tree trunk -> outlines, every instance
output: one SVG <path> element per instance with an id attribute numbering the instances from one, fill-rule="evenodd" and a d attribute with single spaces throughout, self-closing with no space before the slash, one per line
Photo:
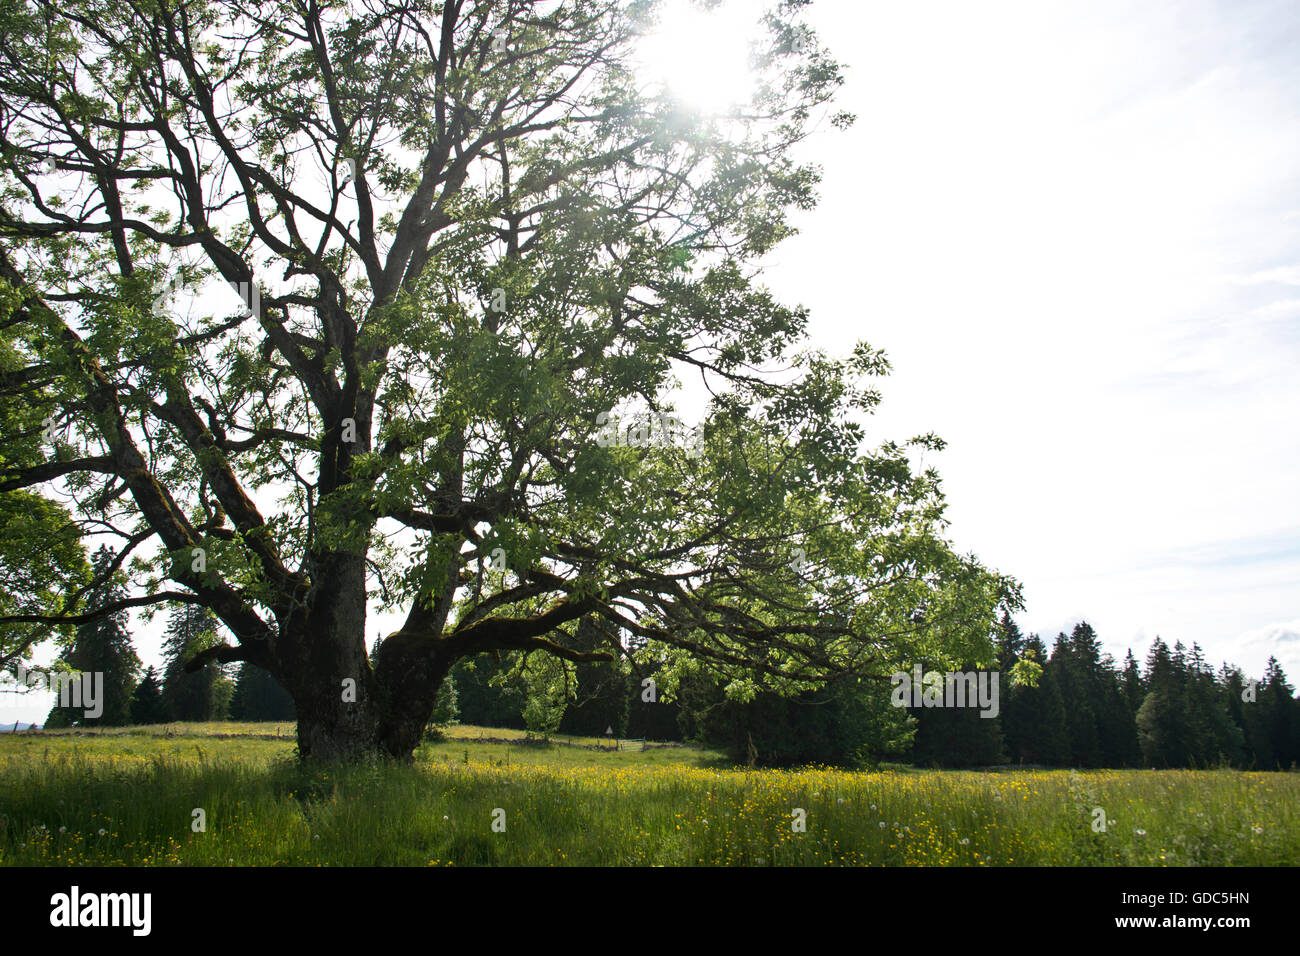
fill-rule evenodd
<path id="1" fill-rule="evenodd" d="M 369 661 L 365 644 L 366 601 L 364 561 L 352 555 L 333 555 L 318 568 L 319 586 L 280 623 L 275 646 L 267 649 L 267 666 L 291 695 L 297 709 L 299 754 L 303 760 L 354 761 L 380 756 L 410 760 L 432 715 L 440 686 L 460 653 L 435 638 L 398 631 L 384 639 L 374 662 Z M 440 633 L 455 581 L 438 612 L 426 621 L 428 635 Z"/>
<path id="2" fill-rule="evenodd" d="M 322 693 L 319 686 L 307 688 L 300 686 L 291 689 L 297 711 L 299 753 L 302 759 L 350 762 L 372 757 L 378 753 L 379 723 L 373 704 L 366 704 L 359 695 L 356 703 L 344 703 L 336 681 L 333 689 Z M 320 686 L 329 686 L 327 681 Z"/>
<path id="3" fill-rule="evenodd" d="M 441 685 L 456 658 L 437 643 L 427 638 L 417 638 L 400 631 L 383 640 L 375 665 L 375 675 L 385 707 L 380 725 L 379 743 L 383 751 L 392 757 L 409 758 L 420 741 L 431 717 Z"/>
<path id="4" fill-rule="evenodd" d="M 355 761 L 376 754 L 379 734 L 380 710 L 365 646 L 365 584 L 363 559 L 353 555 L 330 555 L 321 559 L 313 576 L 317 583 L 307 598 L 279 622 L 279 636 L 271 652 L 273 673 L 293 698 L 298 715 L 299 758 L 329 761 Z"/>
<path id="5" fill-rule="evenodd" d="M 297 710 L 299 755 L 305 760 L 352 761 L 380 756 L 410 760 L 431 717 L 440 687 L 456 658 L 429 639 L 416 638 L 399 631 L 384 639 L 372 671 L 365 654 L 363 631 L 350 633 L 333 629 L 300 634 L 291 644 L 302 652 L 276 669 L 276 677 L 292 696 Z"/>
<path id="6" fill-rule="evenodd" d="M 275 676 L 293 697 L 297 714 L 299 753 L 302 759 L 354 761 L 376 753 L 377 747 L 380 710 L 364 646 L 364 633 L 343 628 L 339 622 L 322 621 L 291 631 L 279 651 Z"/>

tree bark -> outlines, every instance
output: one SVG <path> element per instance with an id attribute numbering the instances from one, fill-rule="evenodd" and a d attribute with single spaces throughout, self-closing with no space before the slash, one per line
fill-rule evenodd
<path id="1" fill-rule="evenodd" d="M 348 761 L 381 757 L 411 760 L 433 713 L 439 689 L 458 656 L 440 642 L 399 631 L 388 636 L 382 643 L 373 668 L 366 657 L 363 629 L 346 630 L 336 621 L 309 630 L 304 626 L 289 643 L 292 652 L 279 654 L 272 671 L 293 697 L 297 713 L 299 754 L 303 760 Z"/>
<path id="2" fill-rule="evenodd" d="M 294 699 L 298 720 L 299 755 L 303 760 L 352 761 L 377 755 L 383 706 L 369 662 L 364 639 L 366 615 L 364 559 L 354 555 L 332 555 L 320 559 L 314 578 L 318 582 L 306 599 L 280 620 L 279 634 L 270 652 L 272 672 Z"/>
<path id="3" fill-rule="evenodd" d="M 381 646 L 375 666 L 376 683 L 384 706 L 379 729 L 379 746 L 386 755 L 405 759 L 409 758 L 420 741 L 432 714 L 440 687 L 456 658 L 442 643 L 429 638 L 414 637 L 400 630 L 386 638 Z"/>

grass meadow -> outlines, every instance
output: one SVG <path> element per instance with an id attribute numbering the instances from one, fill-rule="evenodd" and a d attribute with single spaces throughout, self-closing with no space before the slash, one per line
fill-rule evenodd
<path id="1" fill-rule="evenodd" d="M 865 773 L 823 768 L 760 770 L 730 767 L 715 753 L 690 746 L 614 751 L 529 743 L 514 731 L 454 726 L 446 741 L 422 745 L 413 764 L 307 768 L 296 764 L 292 724 L 213 723 L 84 733 L 44 732 L 0 735 L 0 863 L 11 866 L 688 865 L 756 866 L 1293 865 L 1300 863 L 1300 775 L 1232 771 L 945 771 L 893 768 Z M 202 810 L 206 829 L 196 833 L 196 808 Z"/>

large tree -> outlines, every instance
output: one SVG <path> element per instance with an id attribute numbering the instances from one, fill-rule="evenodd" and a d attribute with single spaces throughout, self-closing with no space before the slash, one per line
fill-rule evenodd
<path id="1" fill-rule="evenodd" d="M 760 686 L 795 694 L 848 671 L 880 678 L 912 661 L 990 661 L 992 617 L 1017 587 L 946 543 L 937 474 L 912 470 L 904 446 L 865 447 L 862 422 L 879 398 L 869 379 L 889 369 L 882 353 L 863 344 L 841 359 L 805 347 L 806 310 L 781 304 L 755 279 L 758 259 L 791 232 L 787 211 L 812 208 L 818 172 L 791 154 L 815 122 L 848 123 L 828 106 L 842 74 L 798 18 L 803 1 L 783 2 L 762 20 L 750 100 L 723 113 L 694 111 L 636 71 L 638 44 L 658 4 L 623 0 L 332 2 L 328 0 L 71 0 L 59 3 L 0 3 L 0 288 L 1 320 L 25 360 L 5 381 L 42 389 L 63 441 L 44 461 L 0 465 L 0 490 L 34 489 L 68 501 L 87 531 L 112 540 L 134 574 L 133 606 L 175 600 L 209 607 L 236 639 L 189 662 L 246 661 L 268 669 L 294 698 L 304 757 L 409 756 L 427 722 L 441 681 L 456 660 L 490 651 L 546 652 L 570 664 L 649 650 L 659 662 L 705 660 L 740 697 Z M 711 398 L 687 426 L 666 413 L 680 373 L 697 375 Z M 371 661 L 364 626 L 371 603 L 406 615 Z M 571 644 L 580 618 L 597 621 L 607 648 L 580 651 Z"/>

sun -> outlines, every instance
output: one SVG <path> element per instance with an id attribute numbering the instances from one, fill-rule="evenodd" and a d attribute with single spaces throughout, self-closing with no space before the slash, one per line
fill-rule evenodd
<path id="1" fill-rule="evenodd" d="M 662 90 L 686 107 L 708 114 L 722 114 L 748 102 L 756 81 L 750 65 L 750 45 L 758 34 L 763 6 L 755 0 L 730 0 L 710 5 L 684 0 L 665 0 L 657 20 L 638 45 L 637 56 L 641 76 L 657 92 Z"/>

